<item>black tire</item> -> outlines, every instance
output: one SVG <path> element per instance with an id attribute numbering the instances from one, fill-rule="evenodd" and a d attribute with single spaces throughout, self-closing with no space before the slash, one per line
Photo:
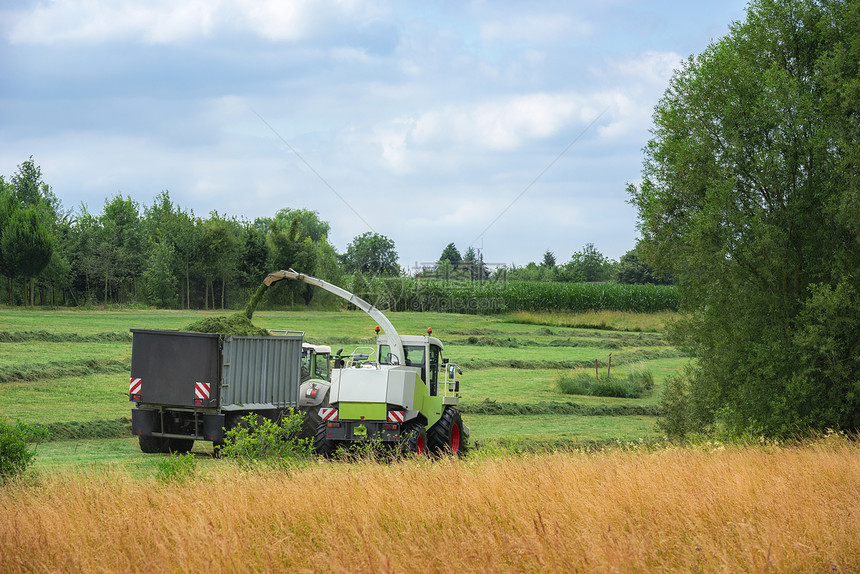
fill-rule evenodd
<path id="1" fill-rule="evenodd" d="M 145 436 L 138 436 L 140 449 L 144 453 L 151 454 L 168 452 L 168 447 L 167 440 L 161 437 Z"/>
<path id="2" fill-rule="evenodd" d="M 457 456 L 463 456 L 467 450 L 466 437 L 463 431 L 463 425 L 461 413 L 455 408 L 451 406 L 446 406 L 439 421 L 434 424 L 427 433 L 430 452 L 437 454 L 449 454 Z"/>
<path id="3" fill-rule="evenodd" d="M 336 445 L 334 441 L 330 440 L 327 435 L 328 434 L 327 429 L 327 421 L 322 421 L 318 426 L 315 432 L 313 446 L 316 454 L 330 459 L 333 456 L 336 449 Z"/>
<path id="4" fill-rule="evenodd" d="M 184 454 L 190 452 L 194 443 L 194 439 L 187 439 L 171 438 L 167 440 L 167 452 L 179 454 Z"/>
<path id="5" fill-rule="evenodd" d="M 322 419 L 319 413 L 320 406 L 314 406 L 306 409 L 302 407 L 301 411 L 303 414 L 303 419 L 300 438 L 308 438 L 315 439 L 317 430 L 322 422 Z"/>
<path id="6" fill-rule="evenodd" d="M 426 456 L 427 450 L 427 433 L 423 425 L 416 421 L 405 423 L 401 429 L 398 452 L 402 456 L 408 455 L 421 457 Z"/>
<path id="7" fill-rule="evenodd" d="M 227 412 L 225 416 L 223 428 L 224 430 L 225 440 L 213 441 L 213 456 L 216 458 L 221 458 L 221 449 L 226 443 L 226 436 L 227 432 L 236 426 L 240 421 L 241 417 L 241 413 L 235 412 Z"/>

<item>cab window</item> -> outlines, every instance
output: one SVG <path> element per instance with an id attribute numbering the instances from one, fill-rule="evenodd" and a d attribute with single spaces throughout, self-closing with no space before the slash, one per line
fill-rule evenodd
<path id="1" fill-rule="evenodd" d="M 301 357 L 301 381 L 304 381 L 310 378 L 311 364 L 310 366 L 311 358 L 311 354 L 309 350 L 303 350 Z"/>
<path id="2" fill-rule="evenodd" d="M 434 345 L 430 345 L 429 369 L 430 367 L 429 379 L 430 395 L 437 396 L 437 389 L 439 370 L 440 353 L 441 349 Z"/>
<path id="3" fill-rule="evenodd" d="M 378 350 L 379 364 L 391 364 L 391 350 L 389 345 L 380 345 Z"/>
<path id="4" fill-rule="evenodd" d="M 315 366 L 315 377 L 321 379 L 326 380 L 330 380 L 330 376 L 329 369 L 330 368 L 328 355 L 316 355 Z"/>
<path id="5" fill-rule="evenodd" d="M 425 349 L 424 346 L 406 346 L 404 350 L 406 355 L 406 365 L 410 366 L 423 367 L 425 366 L 424 357 L 424 353 Z"/>

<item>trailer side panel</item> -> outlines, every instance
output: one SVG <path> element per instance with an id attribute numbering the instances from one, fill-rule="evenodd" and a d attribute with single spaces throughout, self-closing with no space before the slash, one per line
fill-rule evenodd
<path id="1" fill-rule="evenodd" d="M 222 373 L 223 381 L 221 392 L 222 404 L 227 407 L 234 405 L 257 408 L 268 406 L 276 408 L 297 407 L 300 381 L 302 334 L 289 334 L 284 336 L 228 336 L 224 342 Z"/>

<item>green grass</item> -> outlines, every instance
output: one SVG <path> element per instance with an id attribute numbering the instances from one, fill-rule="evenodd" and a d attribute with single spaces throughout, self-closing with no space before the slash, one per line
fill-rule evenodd
<path id="1" fill-rule="evenodd" d="M 134 470 L 142 474 L 156 476 L 159 462 L 164 456 L 159 454 L 146 455 L 140 452 L 137 437 L 109 439 L 62 441 L 43 443 L 36 446 L 36 469 L 46 471 L 77 469 L 81 472 L 97 472 L 101 469 L 120 467 Z M 213 458 L 211 445 L 199 442 L 192 450 L 201 468 L 217 468 L 221 461 Z"/>
<path id="2" fill-rule="evenodd" d="M 557 415 L 501 416 L 468 414 L 463 417 L 471 432 L 470 440 L 475 440 L 479 443 L 484 440 L 512 439 L 557 441 L 559 439 L 567 439 L 574 443 L 580 442 L 585 443 L 617 440 L 622 441 L 633 441 L 655 439 L 660 436 L 654 426 L 654 417 L 644 416 L 593 416 Z"/>
<path id="3" fill-rule="evenodd" d="M 630 399 L 584 396 L 573 397 L 563 393 L 557 388 L 556 379 L 561 371 L 557 369 L 524 369 L 494 368 L 464 372 L 463 380 L 468 382 L 468 387 L 464 386 L 464 403 L 475 403 L 487 399 L 528 404 L 544 401 L 565 401 L 574 400 L 578 403 L 587 404 L 641 404 L 654 405 L 667 376 L 685 364 L 689 360 L 681 358 L 672 358 L 632 364 L 624 367 L 612 368 L 620 376 L 625 376 L 633 370 L 648 365 L 655 380 L 655 390 L 640 399 Z"/>
<path id="4" fill-rule="evenodd" d="M 654 417 L 641 415 L 655 411 L 659 392 L 667 377 L 690 361 L 665 343 L 659 328 L 671 314 L 648 315 L 624 313 L 538 315 L 521 313 L 501 316 L 458 315 L 447 313 L 385 313 L 401 334 L 424 334 L 429 326 L 445 345 L 444 355 L 463 367 L 461 386 L 465 416 L 475 439 L 500 442 L 533 441 L 544 444 L 650 439 L 655 438 Z M 130 416 L 131 406 L 126 397 L 131 344 L 127 334 L 131 328 L 180 329 L 201 318 L 228 314 L 233 311 L 56 311 L 5 309 L 0 312 L 0 382 L 0 407 L 0 414 L 14 420 L 51 425 L 57 436 L 95 436 L 104 429 L 105 436 L 113 436 Z M 360 311 L 258 311 L 253 318 L 258 327 L 305 331 L 306 341 L 349 350 L 360 343 L 373 344 L 375 322 Z M 100 440 L 58 440 L 40 445 L 38 462 L 48 468 L 76 465 L 128 464 L 155 473 L 155 469 L 139 451 L 136 439 L 107 438 Z M 592 367 L 596 358 L 602 375 L 612 352 L 612 375 L 624 376 L 636 369 L 646 369 L 653 375 L 655 388 L 638 399 L 611 398 L 562 394 L 557 385 L 558 376 L 575 367 Z M 194 450 L 202 458 L 211 453 L 211 443 L 196 444 Z M 470 406 L 488 412 L 532 414 L 469 414 Z M 496 408 L 487 409 L 485 401 L 495 401 Z"/>
<path id="5" fill-rule="evenodd" d="M 44 423 L 114 419 L 130 416 L 131 404 L 124 393 L 128 392 L 129 377 L 127 373 L 109 373 L 91 375 L 83 377 L 70 377 L 30 382 L 16 382 L 0 384 L 0 414 L 12 420 L 21 420 L 28 423 Z"/>
<path id="6" fill-rule="evenodd" d="M 10 309 L 6 308 L 0 312 L 0 332 L 13 332 L 43 330 L 53 333 L 69 333 L 85 335 L 109 332 L 127 332 L 133 328 L 162 329 L 175 329 L 205 316 L 214 316 L 222 313 L 210 311 L 128 310 L 123 311 L 39 310 Z"/>
<path id="7" fill-rule="evenodd" d="M 130 360 L 131 354 L 131 342 L 102 343 L 42 342 L 32 341 L 19 343 L 0 343 L 0 368 L 25 365 L 33 365 L 79 361 L 87 359 L 103 360 L 108 359 L 119 359 Z"/>

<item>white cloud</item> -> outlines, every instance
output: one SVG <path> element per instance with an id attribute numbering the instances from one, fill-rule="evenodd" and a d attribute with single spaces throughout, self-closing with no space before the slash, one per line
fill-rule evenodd
<path id="1" fill-rule="evenodd" d="M 599 99 L 606 101 L 605 106 L 609 106 L 608 123 L 599 127 L 600 135 L 608 139 L 615 140 L 638 133 L 645 133 L 651 124 L 651 118 L 653 107 L 667 86 L 675 68 L 680 65 L 681 58 L 676 52 L 665 52 L 648 51 L 632 56 L 607 60 L 603 69 L 591 69 L 596 78 L 615 86 Z"/>
<path id="2" fill-rule="evenodd" d="M 304 1 L 296 1 L 288 2 L 280 0 L 267 0 L 263 1 L 251 0 L 237 0 L 237 16 L 240 20 L 245 19 L 251 30 L 270 40 L 296 41 L 302 38 L 311 30 L 310 22 L 312 18 L 312 7 L 310 2 Z"/>
<path id="3" fill-rule="evenodd" d="M 118 40 L 129 40 L 156 43 L 169 43 L 208 34 L 211 30 L 214 16 L 219 4 L 198 0 L 187 0 L 183 2 L 157 1 L 142 3 L 131 0 L 115 2 L 103 2 L 99 0 L 52 0 L 19 15 L 9 34 L 9 41 L 14 44 L 40 44 L 83 43 L 94 44 Z"/>
<path id="4" fill-rule="evenodd" d="M 548 137 L 563 129 L 571 123 L 582 121 L 586 104 L 585 99 L 573 93 L 535 93 L 480 103 L 468 106 L 451 106 L 426 112 L 416 119 L 410 138 L 416 145 L 427 146 L 450 141 L 483 149 L 498 150 L 513 150 L 532 140 Z"/>
<path id="5" fill-rule="evenodd" d="M 508 15 L 503 19 L 494 19 L 483 22 L 480 26 L 480 35 L 485 44 L 507 44 L 521 42 L 532 44 L 543 44 L 567 37 L 579 37 L 588 36 L 593 32 L 591 23 L 584 20 L 575 19 L 572 15 L 563 13 L 513 13 Z"/>
<path id="6" fill-rule="evenodd" d="M 69 43 L 96 44 L 108 42 L 139 42 L 159 44 L 175 44 L 210 36 L 219 31 L 246 32 L 273 41 L 296 41 L 311 37 L 327 24 L 343 18 L 353 18 L 364 22 L 378 14 L 378 9 L 361 1 L 262 0 L 150 0 L 144 3 L 137 0 L 50 0 L 39 4 L 30 10 L 12 16 L 15 20 L 7 34 L 11 44 L 36 44 L 49 45 Z"/>
<path id="7" fill-rule="evenodd" d="M 617 59 L 609 61 L 604 73 L 610 74 L 637 81 L 642 84 L 649 86 L 657 86 L 666 87 L 675 69 L 679 68 L 683 59 L 680 55 L 675 52 L 646 51 L 624 59 Z"/>

